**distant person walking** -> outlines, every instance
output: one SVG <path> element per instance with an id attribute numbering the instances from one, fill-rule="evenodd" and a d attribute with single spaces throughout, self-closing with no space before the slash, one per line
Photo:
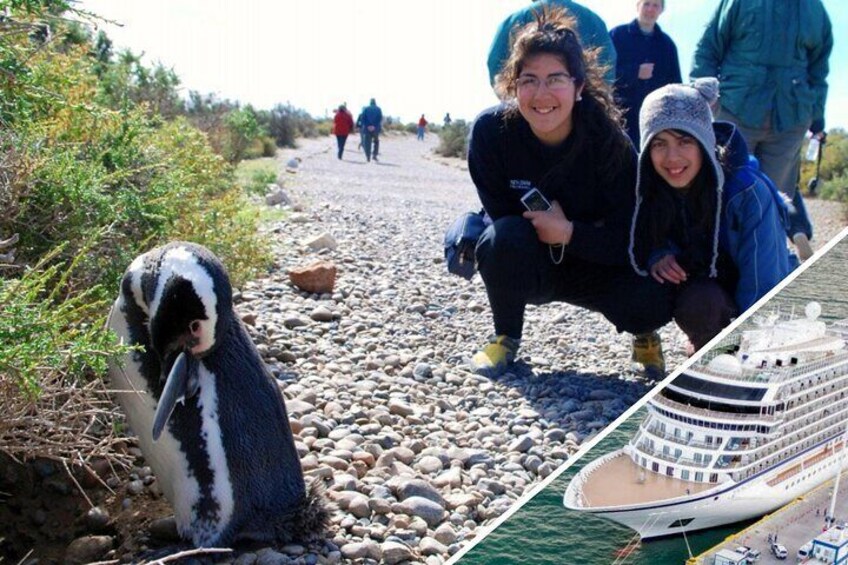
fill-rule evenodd
<path id="1" fill-rule="evenodd" d="M 342 159 L 347 138 L 355 126 L 352 115 L 343 103 L 335 112 L 333 130 L 337 140 L 338 153 L 337 154 L 339 160 Z"/>
<path id="2" fill-rule="evenodd" d="M 615 70 L 616 77 L 615 88 L 617 101 L 625 112 L 627 132 L 637 149 L 640 143 L 639 124 L 639 111 L 646 96 L 651 92 L 665 85 L 681 82 L 681 73 L 676 46 L 670 37 L 662 31 L 657 24 L 657 20 L 664 10 L 664 0 L 637 0 L 636 5 L 637 17 L 630 23 L 617 26 L 609 32 L 616 51 L 617 60 Z"/>
<path id="3" fill-rule="evenodd" d="M 427 124 L 428 124 L 424 114 L 422 114 L 418 122 L 417 131 L 417 139 L 423 141 Z"/>
<path id="4" fill-rule="evenodd" d="M 807 131 L 821 138 L 825 127 L 824 114 L 827 92 L 828 60 L 833 47 L 831 23 L 821 0 L 763 0 L 757 3 L 740 0 L 721 0 L 696 49 L 690 77 L 719 76 L 721 89 L 719 119 L 734 122 L 744 137 L 750 150 L 759 161 L 762 170 L 792 202 L 789 234 L 802 261 L 811 255 L 812 227 L 797 185 L 800 163 L 800 149 Z"/>
<path id="5" fill-rule="evenodd" d="M 450 114 L 451 113 L 446 113 L 443 119 L 444 125 L 444 126 L 448 126 L 451 124 L 452 120 Z"/>
<path id="6" fill-rule="evenodd" d="M 598 48 L 597 62 L 603 66 L 604 77 L 610 85 L 615 79 L 616 53 L 603 20 L 594 12 L 588 8 L 571 0 L 540 0 L 509 15 L 499 26 L 490 49 L 487 62 L 490 84 L 494 86 L 496 82 L 496 75 L 500 73 L 510 55 L 513 36 L 519 28 L 533 21 L 534 13 L 557 7 L 565 10 L 568 15 L 576 19 L 576 30 L 582 45 L 588 51 Z"/>
<path id="7" fill-rule="evenodd" d="M 361 126 L 363 146 L 366 156 L 367 161 L 370 162 L 373 156 L 374 161 L 378 161 L 379 145 L 379 138 L 382 128 L 382 123 L 383 117 L 381 109 L 376 103 L 375 99 L 372 98 L 369 105 L 363 108 L 361 116 Z"/>

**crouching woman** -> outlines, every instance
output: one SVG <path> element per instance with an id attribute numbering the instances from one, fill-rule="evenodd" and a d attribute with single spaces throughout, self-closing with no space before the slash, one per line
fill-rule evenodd
<path id="1" fill-rule="evenodd" d="M 787 217 L 786 205 L 771 182 L 749 157 L 744 139 L 731 122 L 713 122 L 710 106 L 718 98 L 718 80 L 706 77 L 690 85 L 668 85 L 653 92 L 645 99 L 640 114 L 641 148 L 635 210 L 632 223 L 630 253 L 633 268 L 640 274 L 672 287 L 675 295 L 674 319 L 689 338 L 694 350 L 700 349 L 735 317 L 749 307 L 778 283 L 797 265 L 797 260 L 787 249 L 784 225 Z"/>
<path id="2" fill-rule="evenodd" d="M 634 203 L 636 153 L 620 125 L 620 116 L 592 52 L 586 54 L 573 30 L 573 22 L 560 11 L 544 11 L 516 33 L 511 56 L 496 79 L 496 87 L 504 103 L 480 113 L 473 125 L 469 149 L 469 170 L 484 209 L 494 222 L 482 234 L 476 249 L 478 268 L 486 287 L 494 321 L 494 333 L 487 344 L 470 359 L 473 370 L 492 376 L 504 372 L 515 359 L 522 335 L 526 305 L 564 302 L 603 314 L 620 331 L 634 333 L 634 356 L 654 378 L 662 375 L 664 367 L 661 345 L 655 330 L 671 320 L 671 295 L 667 286 L 636 275 L 629 267 L 627 257 L 628 236 Z M 521 199 L 536 188 L 550 204 L 549 210 L 526 211 Z"/>

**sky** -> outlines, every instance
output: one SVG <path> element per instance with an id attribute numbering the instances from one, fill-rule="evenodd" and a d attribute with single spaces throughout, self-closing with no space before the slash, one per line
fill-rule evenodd
<path id="1" fill-rule="evenodd" d="M 122 25 L 99 23 L 113 41 L 116 49 L 127 48 L 138 54 L 143 52 L 146 64 L 160 63 L 174 70 L 181 79 L 184 97 L 192 89 L 267 110 L 279 103 L 289 103 L 317 117 L 330 116 L 337 105 L 345 102 L 355 113 L 374 96 L 385 114 L 408 124 L 424 113 L 430 121 L 440 122 L 446 111 L 455 119 L 472 120 L 480 111 L 497 102 L 488 82 L 486 58 L 496 28 L 509 13 L 530 3 L 526 0 L 306 0 L 83 0 L 76 5 Z M 826 113 L 826 126 L 848 128 L 848 41 L 838 30 L 848 30 L 848 3 L 843 0 L 823 0 L 832 22 L 836 44 L 830 59 L 829 92 Z M 688 75 L 695 46 L 719 0 L 669 0 L 658 24 L 677 44 L 683 76 Z M 599 14 L 610 28 L 634 19 L 636 0 L 585 0 L 581 2 Z"/>

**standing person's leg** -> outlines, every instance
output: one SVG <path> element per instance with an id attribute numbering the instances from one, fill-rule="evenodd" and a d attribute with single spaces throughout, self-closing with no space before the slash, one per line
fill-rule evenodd
<path id="1" fill-rule="evenodd" d="M 348 137 L 346 134 L 345 136 L 341 136 L 340 142 L 339 155 L 339 159 L 341 159 L 343 155 L 345 149 L 346 141 Z"/>
<path id="2" fill-rule="evenodd" d="M 337 155 L 338 159 L 342 159 L 344 141 L 343 143 L 344 136 L 338 135 L 336 135 L 337 143 Z"/>
<path id="3" fill-rule="evenodd" d="M 363 147 L 366 157 L 367 161 L 370 162 L 372 153 L 371 149 L 371 145 L 372 141 L 370 132 L 364 131 L 362 135 Z"/>
<path id="4" fill-rule="evenodd" d="M 775 185 L 791 202 L 787 234 L 796 244 L 803 259 L 812 254 L 808 240 L 812 238 L 812 225 L 798 187 L 798 181 L 800 173 L 800 150 L 808 127 L 806 125 L 798 126 L 783 132 L 776 132 L 769 125 L 759 128 L 750 128 L 742 125 L 737 117 L 723 108 L 719 114 L 719 118 L 733 122 L 747 142 L 749 152 L 757 158 L 761 171 L 773 181 Z"/>
<path id="5" fill-rule="evenodd" d="M 373 136 L 373 156 L 376 162 L 378 156 L 380 143 L 380 137 L 378 133 L 374 133 Z"/>
<path id="6" fill-rule="evenodd" d="M 675 322 L 688 337 L 695 351 L 699 350 L 731 322 L 734 317 L 738 315 L 738 309 L 732 296 L 717 282 L 713 279 L 705 278 L 699 278 L 688 282 L 678 289 L 674 312 Z"/>

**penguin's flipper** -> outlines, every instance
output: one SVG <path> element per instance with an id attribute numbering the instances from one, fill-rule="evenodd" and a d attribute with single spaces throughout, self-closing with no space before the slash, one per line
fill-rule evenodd
<path id="1" fill-rule="evenodd" d="M 188 358 L 185 352 L 181 352 L 177 357 L 168 376 L 157 406 L 154 418 L 152 437 L 154 441 L 158 440 L 175 407 L 177 402 L 185 398 L 189 384 Z"/>

